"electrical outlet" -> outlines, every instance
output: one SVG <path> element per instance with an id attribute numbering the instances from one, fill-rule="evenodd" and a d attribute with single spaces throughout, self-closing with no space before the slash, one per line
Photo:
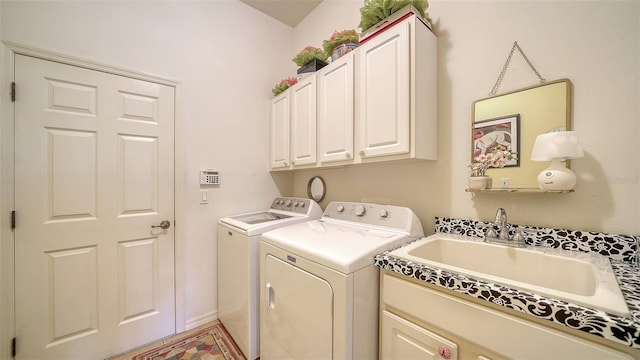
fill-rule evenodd
<path id="1" fill-rule="evenodd" d="M 507 178 L 502 178 L 501 181 L 501 187 L 505 188 L 509 187 L 509 179 Z"/>

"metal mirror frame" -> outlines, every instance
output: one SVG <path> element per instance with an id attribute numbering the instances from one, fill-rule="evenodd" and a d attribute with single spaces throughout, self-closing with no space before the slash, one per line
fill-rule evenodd
<path id="1" fill-rule="evenodd" d="M 509 188 L 537 188 L 537 175 L 548 166 L 548 162 L 537 162 L 531 161 L 531 151 L 537 135 L 562 128 L 571 131 L 572 99 L 572 85 L 569 79 L 560 79 L 473 101 L 472 105 L 471 134 L 470 138 L 471 142 L 470 157 L 472 162 L 474 155 L 474 131 L 476 123 L 498 118 L 520 114 L 519 132 L 519 151 L 518 155 L 520 163 L 519 167 L 489 168 L 487 175 L 491 176 L 495 187 L 500 187 L 501 179 L 509 178 Z M 569 161 L 566 166 L 570 167 Z"/>
<path id="2" fill-rule="evenodd" d="M 323 200 L 325 196 L 326 192 L 326 185 L 323 179 L 319 176 L 314 176 L 309 179 L 307 186 L 307 194 L 309 198 L 315 200 L 313 201 L 319 202 Z"/>

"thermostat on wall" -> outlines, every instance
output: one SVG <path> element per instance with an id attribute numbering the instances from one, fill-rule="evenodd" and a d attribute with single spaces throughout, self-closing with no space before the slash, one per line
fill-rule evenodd
<path id="1" fill-rule="evenodd" d="M 220 183 L 220 176 L 219 171 L 211 169 L 207 169 L 205 170 L 201 170 L 200 177 L 200 184 L 203 185 L 219 185 Z"/>

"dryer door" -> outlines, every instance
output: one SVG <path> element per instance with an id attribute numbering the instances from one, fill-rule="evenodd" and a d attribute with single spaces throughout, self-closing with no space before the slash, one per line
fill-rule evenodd
<path id="1" fill-rule="evenodd" d="M 333 291 L 329 283 L 325 280 L 269 254 L 265 258 L 263 283 L 266 287 L 260 290 L 265 292 L 261 309 L 261 315 L 263 319 L 263 325 L 261 337 L 261 359 L 280 359 L 284 358 L 301 359 L 332 359 L 333 297 Z"/>

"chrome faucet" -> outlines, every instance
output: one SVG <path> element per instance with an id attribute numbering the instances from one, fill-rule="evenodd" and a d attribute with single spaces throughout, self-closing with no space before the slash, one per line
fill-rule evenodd
<path id="1" fill-rule="evenodd" d="M 486 233 L 484 241 L 487 242 L 519 247 L 524 247 L 527 246 L 522 233 L 518 228 L 513 237 L 509 238 L 507 216 L 506 210 L 502 208 L 498 208 L 495 217 L 493 225 L 498 228 L 498 233 L 490 226 Z"/>
<path id="2" fill-rule="evenodd" d="M 498 208 L 495 217 L 494 223 L 498 228 L 498 239 L 503 240 L 507 240 L 509 239 L 508 232 L 508 227 L 506 210 L 502 208 Z"/>

